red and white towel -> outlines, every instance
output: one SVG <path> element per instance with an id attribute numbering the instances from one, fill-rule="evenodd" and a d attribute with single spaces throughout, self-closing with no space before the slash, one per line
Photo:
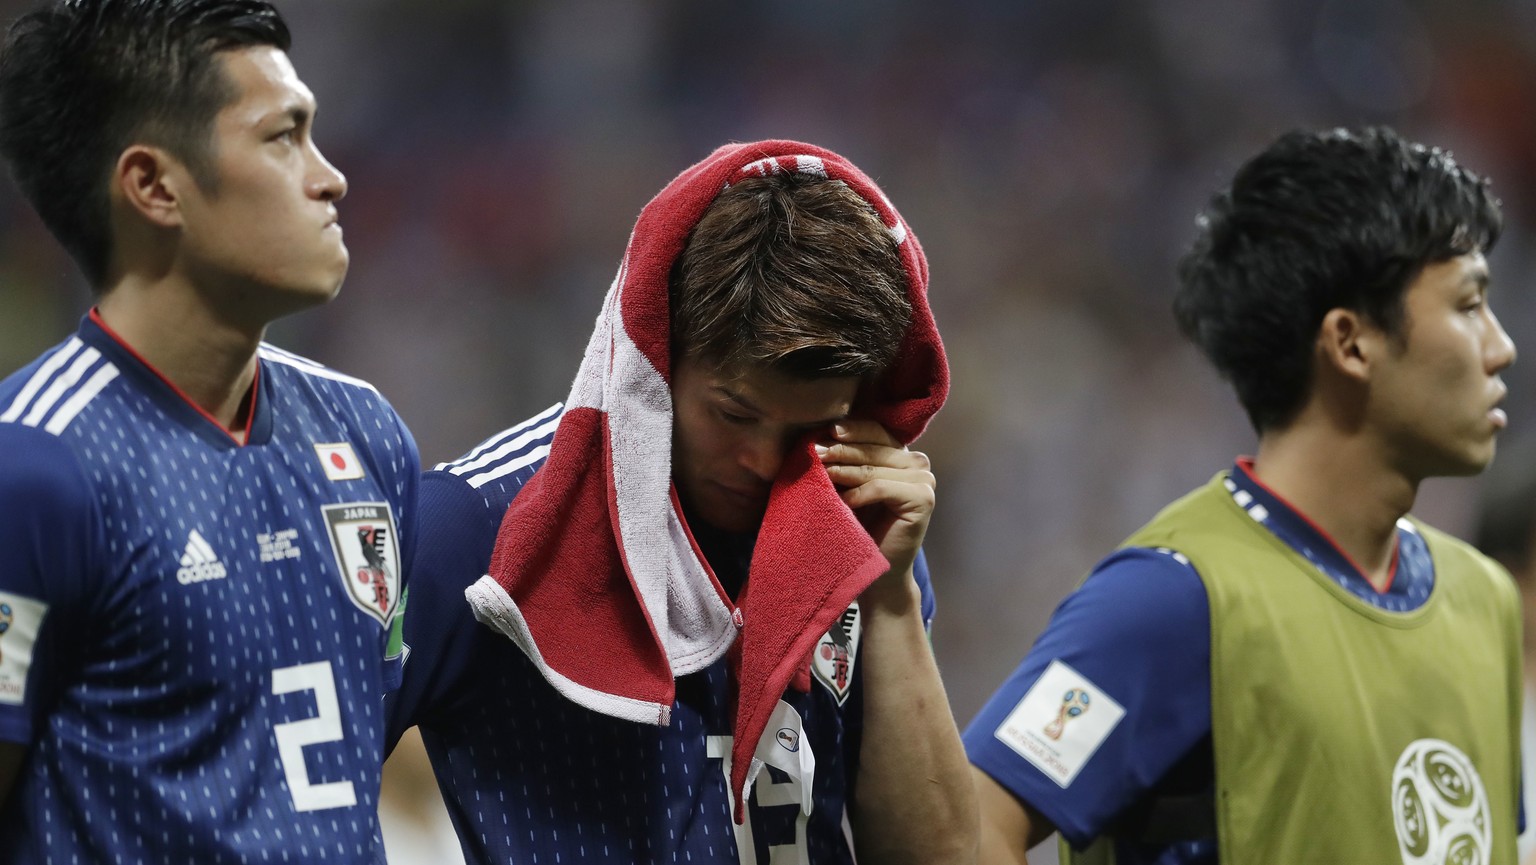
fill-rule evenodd
<path id="1" fill-rule="evenodd" d="M 739 638 L 739 651 L 730 653 L 739 693 L 734 729 L 732 784 L 740 822 L 746 793 L 760 766 L 752 757 L 770 715 L 787 687 L 809 688 L 810 653 L 831 624 L 888 566 L 872 539 L 843 502 L 808 443 L 790 455 L 774 483 L 739 606 L 724 593 L 693 542 L 672 487 L 668 278 L 691 230 L 724 187 L 746 176 L 798 171 L 842 181 L 872 205 L 896 240 L 907 275 L 913 318 L 893 368 L 863 395 L 853 414 L 878 420 L 904 444 L 919 436 L 948 393 L 948 367 L 927 301 L 928 266 L 917 240 L 876 184 L 841 156 L 810 144 L 772 140 L 724 146 L 677 177 L 642 210 L 586 351 L 546 462 L 515 499 L 502 521 L 489 573 L 465 592 L 478 620 L 514 640 L 559 692 L 584 707 L 626 720 L 666 725 L 675 697 L 674 679 L 715 664 Z"/>

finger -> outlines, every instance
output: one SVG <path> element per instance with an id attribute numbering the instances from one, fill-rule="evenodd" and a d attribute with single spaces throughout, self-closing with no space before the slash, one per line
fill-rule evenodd
<path id="1" fill-rule="evenodd" d="M 926 470 L 931 470 L 931 463 L 926 453 L 871 443 L 835 443 L 830 445 L 817 445 L 817 453 L 823 463 L 829 466 L 836 464 L 847 465 L 869 465 Z"/>
<path id="2" fill-rule="evenodd" d="M 854 465 L 826 465 L 826 471 L 836 485 L 844 487 L 853 487 L 877 481 L 888 481 L 921 485 L 932 489 L 936 488 L 936 476 L 930 471 L 920 468 L 897 468 L 864 464 Z"/>
<path id="3" fill-rule="evenodd" d="M 833 437 L 840 442 L 858 443 L 865 442 L 901 449 L 901 443 L 877 422 L 865 419 L 844 419 L 833 424 Z"/>
<path id="4" fill-rule="evenodd" d="M 928 484 L 907 482 L 889 478 L 879 478 L 842 491 L 841 495 L 845 503 L 854 510 L 874 505 L 882 505 L 899 516 L 932 513 L 936 502 L 936 494 L 934 488 Z"/>

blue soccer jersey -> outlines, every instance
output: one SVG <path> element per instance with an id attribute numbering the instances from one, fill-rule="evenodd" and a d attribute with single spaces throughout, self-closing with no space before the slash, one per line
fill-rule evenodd
<path id="1" fill-rule="evenodd" d="M 0 383 L 0 739 L 28 745 L 28 755 L 0 817 L 0 861 L 11 863 L 349 863 L 383 861 L 376 814 L 384 731 L 382 696 L 399 682 L 399 658 L 386 658 L 392 621 L 402 606 L 402 563 L 410 552 L 419 464 L 414 442 L 389 405 L 370 385 L 263 344 L 245 445 L 241 445 L 108 331 L 93 312 L 72 338 Z"/>
<path id="2" fill-rule="evenodd" d="M 677 697 L 667 727 L 625 722 L 581 708 L 560 695 L 511 641 L 476 622 L 463 591 L 488 569 L 498 529 L 507 506 L 547 456 L 561 408 L 557 406 L 426 475 L 422 487 L 422 529 L 405 620 L 406 661 L 403 686 L 391 699 L 390 740 L 418 724 L 469 863 L 571 863 L 577 865 L 648 863 L 796 862 L 824 865 L 853 863 L 846 809 L 858 764 L 862 695 L 858 651 L 860 624 L 855 606 L 818 647 L 809 693 L 787 692 L 758 754 L 769 761 L 750 795 L 745 826 L 734 825 L 728 782 L 735 686 L 724 661 L 677 681 Z M 751 539 L 717 538 L 695 521 L 695 537 L 726 587 L 745 577 Z M 920 556 L 917 571 L 926 622 L 934 609 L 925 563 Z"/>
<path id="3" fill-rule="evenodd" d="M 1066 598 L 1016 671 L 1006 680 L 968 727 L 963 737 L 971 762 L 1051 821 L 1072 845 L 1082 848 L 1151 797 L 1199 799 L 1215 789 L 1211 735 L 1210 610 L 1204 584 L 1187 559 L 1167 549 L 1125 548 L 1103 559 L 1078 590 Z M 1257 481 L 1245 459 L 1232 468 L 1227 490 L 1248 513 L 1352 594 L 1381 609 L 1402 612 L 1419 608 L 1429 597 L 1436 579 L 1425 541 L 1407 520 L 1400 521 L 1393 576 L 1386 590 L 1378 593 L 1349 559 L 1320 529 Z M 1052 688 L 1063 670 L 1083 678 L 1116 702 L 1125 713 L 1070 765 L 1041 767 L 997 733 L 1007 718 L 1037 687 Z M 1142 844 L 1120 839 L 1115 852 L 1119 865 L 1214 865 L 1218 849 L 1213 836 Z"/>

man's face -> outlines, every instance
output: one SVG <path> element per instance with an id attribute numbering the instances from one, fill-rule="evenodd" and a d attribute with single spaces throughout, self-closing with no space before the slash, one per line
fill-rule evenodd
<path id="1" fill-rule="evenodd" d="M 755 531 L 760 524 L 767 505 L 769 491 L 788 452 L 802 436 L 848 416 L 860 381 L 851 377 L 804 380 L 762 368 L 723 370 L 698 359 L 681 359 L 675 366 L 671 389 L 674 406 L 674 430 L 672 450 L 672 477 L 680 496 L 696 516 L 721 529 L 734 532 Z"/>
<path id="2" fill-rule="evenodd" d="M 1484 469 L 1494 456 L 1496 435 L 1507 423 L 1499 404 L 1507 391 L 1498 374 L 1515 360 L 1515 347 L 1495 316 L 1487 299 L 1488 269 L 1482 253 L 1476 252 L 1427 266 L 1405 293 L 1405 321 L 1400 338 L 1372 375 L 1369 400 L 1388 451 L 1388 458 L 1415 480 L 1431 476 L 1472 474 Z"/>
<path id="3" fill-rule="evenodd" d="M 322 156 L 310 136 L 316 101 L 281 50 L 263 46 L 221 52 L 219 61 L 236 97 L 215 116 L 211 133 L 212 188 L 197 186 L 182 196 L 182 247 L 192 283 L 202 291 L 219 292 L 218 301 L 228 309 L 267 319 L 327 301 L 337 292 L 349 263 L 334 203 L 346 194 L 346 179 Z"/>

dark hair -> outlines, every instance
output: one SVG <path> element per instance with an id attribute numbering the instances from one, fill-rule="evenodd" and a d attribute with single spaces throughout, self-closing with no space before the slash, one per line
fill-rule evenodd
<path id="1" fill-rule="evenodd" d="M 912 316 L 906 273 L 895 241 L 871 206 L 841 181 L 790 172 L 743 179 L 721 192 L 692 231 L 669 281 L 673 356 L 701 358 L 728 368 L 758 365 L 806 379 L 840 376 L 869 377 L 883 372 L 895 358 Z"/>
<path id="2" fill-rule="evenodd" d="M 1389 128 L 1286 133 L 1238 171 L 1229 188 L 1215 195 L 1197 222 L 1199 234 L 1179 265 L 1174 311 L 1179 326 L 1233 386 L 1255 429 L 1261 433 L 1289 423 L 1305 402 L 1311 386 L 1313 344 L 1324 316 L 1335 307 L 1357 311 L 1394 336 L 1402 333 L 1405 289 L 1427 265 L 1494 247 L 1503 219 L 1485 180 L 1458 165 L 1446 151 L 1406 141 Z"/>
<path id="3" fill-rule="evenodd" d="M 99 291 L 110 259 L 109 176 L 120 153 L 139 141 L 164 148 L 186 163 L 200 185 L 213 188 L 211 123 L 217 112 L 236 95 L 215 59 L 219 51 L 263 44 L 287 51 L 291 35 L 277 10 L 264 0 L 48 0 L 13 23 L 0 50 L 0 153 L 9 162 L 13 178 L 56 238 L 70 252 Z"/>

